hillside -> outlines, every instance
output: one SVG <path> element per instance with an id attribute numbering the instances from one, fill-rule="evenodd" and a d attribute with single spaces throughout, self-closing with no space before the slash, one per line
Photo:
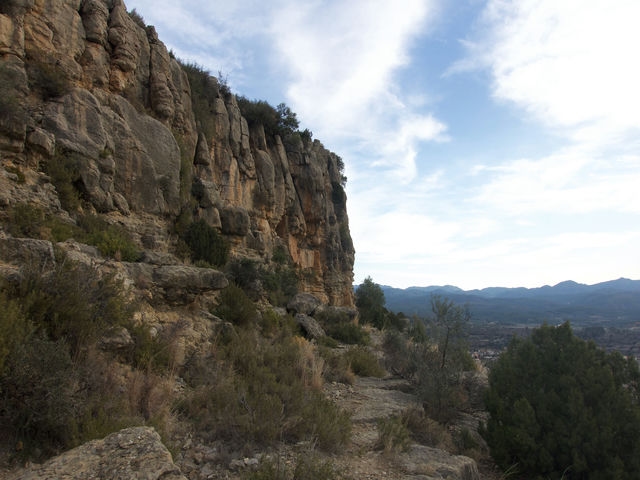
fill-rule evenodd
<path id="1" fill-rule="evenodd" d="M 562 282 L 556 285 L 529 289 L 523 288 L 503 288 L 497 287 L 466 291 L 452 286 L 413 287 L 405 289 L 400 289 L 383 286 L 387 308 L 392 311 L 425 317 L 430 314 L 430 296 L 435 294 L 448 298 L 459 304 L 467 304 L 472 314 L 472 323 L 496 323 L 508 325 L 521 324 L 561 323 L 567 320 L 577 326 L 599 325 L 618 326 L 629 325 L 640 321 L 640 280 L 621 279 L 590 285 L 581 284 L 570 281 Z"/>

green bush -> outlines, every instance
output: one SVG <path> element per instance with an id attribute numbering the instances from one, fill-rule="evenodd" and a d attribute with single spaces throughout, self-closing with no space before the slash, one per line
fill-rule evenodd
<path id="1" fill-rule="evenodd" d="M 64 340 L 49 340 L 40 335 L 35 335 L 16 347 L 8 359 L 4 374 L 0 379 L 0 386 L 2 393 L 0 416 L 3 424 L 8 426 L 16 441 L 22 441 L 27 455 L 34 455 L 37 449 L 42 449 L 44 455 L 52 454 L 58 450 L 73 444 L 77 434 L 75 387 L 76 378 L 71 359 L 69 348 Z"/>
<path id="2" fill-rule="evenodd" d="M 77 211 L 79 209 L 82 196 L 81 187 L 81 177 L 79 171 L 80 162 L 82 161 L 78 154 L 73 152 L 66 152 L 62 150 L 57 150 L 55 155 L 44 164 L 44 170 L 51 178 L 53 184 L 56 188 L 62 207 L 69 212 Z"/>
<path id="3" fill-rule="evenodd" d="M 379 285 L 373 282 L 371 278 L 367 277 L 362 284 L 358 286 L 355 292 L 355 302 L 359 312 L 360 318 L 363 324 L 370 324 L 379 329 L 383 329 L 385 325 L 386 313 L 384 293 Z"/>
<path id="4" fill-rule="evenodd" d="M 128 13 L 131 19 L 139 26 L 144 29 L 146 29 L 146 24 L 144 18 L 139 14 L 135 8 L 128 12 Z"/>
<path id="5" fill-rule="evenodd" d="M 128 233 L 124 228 L 115 224 L 110 224 L 100 217 L 93 215 L 84 215 L 79 218 L 78 222 L 78 226 L 84 230 L 85 234 L 82 239 L 89 244 L 96 246 L 103 255 L 116 258 L 123 261 L 132 262 L 139 260 L 140 256 L 140 252 Z"/>
<path id="6" fill-rule="evenodd" d="M 258 318 L 258 314 L 255 305 L 240 287 L 232 283 L 226 288 L 221 291 L 218 305 L 213 311 L 213 313 L 223 319 L 236 325 L 249 325 L 255 323 Z"/>
<path id="7" fill-rule="evenodd" d="M 1 283 L 0 284 L 0 312 L 3 312 L 0 316 L 0 375 L 2 375 L 6 361 L 11 355 L 16 346 L 21 345 L 33 328 L 25 315 L 18 300 L 9 298 Z"/>
<path id="8" fill-rule="evenodd" d="M 412 439 L 416 442 L 425 445 L 442 449 L 451 450 L 452 439 L 447 427 L 428 417 L 425 413 L 424 409 L 418 406 L 414 406 L 404 410 L 401 415 L 402 421 L 409 431 Z"/>
<path id="9" fill-rule="evenodd" d="M 31 204 L 16 204 L 8 212 L 9 221 L 7 225 L 7 230 L 16 237 L 23 237 L 38 238 L 58 242 L 73 238 L 81 242 L 96 246 L 102 255 L 132 262 L 139 260 L 140 252 L 124 227 L 109 223 L 101 217 L 94 215 L 79 215 L 76 225 L 63 220 L 57 216 L 47 213 L 38 207 Z"/>
<path id="10" fill-rule="evenodd" d="M 381 366 L 377 357 L 370 351 L 367 348 L 360 346 L 352 347 L 345 353 L 345 358 L 348 363 L 355 374 L 359 376 L 378 377 L 384 377 L 386 373 Z"/>
<path id="11" fill-rule="evenodd" d="M 111 277 L 101 277 L 92 267 L 61 260 L 51 272 L 42 273 L 37 267 L 24 268 L 21 282 L 9 289 L 9 296 L 21 302 L 24 313 L 36 329 L 54 341 L 63 340 L 69 347 L 72 355 L 79 354 L 83 347 L 95 341 L 105 328 L 112 325 L 122 325 L 130 320 L 133 306 L 126 301 L 120 284 Z"/>
<path id="12" fill-rule="evenodd" d="M 329 460 L 324 460 L 312 452 L 297 456 L 296 465 L 293 474 L 293 478 L 296 480 L 334 480 L 346 478 L 343 472 L 342 472 Z"/>
<path id="13" fill-rule="evenodd" d="M 235 260 L 229 263 L 227 270 L 227 275 L 230 281 L 234 282 L 238 286 L 249 296 L 254 300 L 258 300 L 260 289 L 259 281 L 260 277 L 260 270 L 257 262 L 251 259 L 243 258 L 244 259 Z"/>
<path id="14" fill-rule="evenodd" d="M 557 479 L 567 474 L 570 478 L 606 478 L 627 479 L 636 478 L 640 467 L 640 371 L 634 358 L 625 358 L 617 352 L 609 353 L 597 348 L 594 343 L 575 338 L 569 323 L 556 327 L 545 325 L 533 331 L 528 339 L 514 339 L 492 367 L 489 376 L 489 389 L 486 396 L 486 406 L 490 416 L 484 434 L 494 459 L 504 470 L 516 464 L 520 474 L 530 477 Z"/>
<path id="15" fill-rule="evenodd" d="M 25 121 L 26 113 L 25 109 L 18 99 L 13 88 L 12 88 L 7 84 L 4 85 L 0 84 L 0 131 L 12 133 L 15 125 L 20 125 Z M 8 81 L 2 78 L 3 74 L 3 70 L 0 70 L 0 82 Z"/>
<path id="16" fill-rule="evenodd" d="M 212 138 L 215 133 L 215 103 L 220 92 L 224 95 L 224 89 L 216 79 L 203 67 L 195 63 L 185 62 L 180 61 L 181 66 L 187 75 L 191 91 L 192 108 L 200 131 L 204 133 L 207 138 Z"/>
<path id="17" fill-rule="evenodd" d="M 266 291 L 271 305 L 278 306 L 285 306 L 288 302 L 298 291 L 299 280 L 296 270 L 292 267 L 288 265 L 277 265 L 273 268 L 265 268 L 261 269 L 260 276 L 262 284 Z"/>
<path id="18" fill-rule="evenodd" d="M 250 126 L 255 126 L 262 125 L 268 141 L 276 135 L 280 135 L 283 139 L 291 134 L 298 133 L 299 122 L 296 113 L 291 110 L 286 104 L 282 103 L 275 107 L 271 106 L 268 102 L 261 100 L 250 100 L 242 96 L 236 98 L 242 115 Z M 311 131 L 305 130 L 304 137 L 310 139 L 311 135 Z"/>
<path id="19" fill-rule="evenodd" d="M 163 431 L 165 419 L 170 415 L 169 405 L 171 401 L 165 381 L 150 371 L 155 370 L 166 372 L 171 365 L 166 361 L 167 351 L 164 336 L 156 342 L 142 326 L 138 332 L 132 325 L 133 305 L 128 302 L 120 284 L 111 277 L 101 275 L 91 267 L 59 258 L 56 267 L 49 271 L 29 264 L 24 266 L 19 281 L 0 284 L 0 414 L 3 437 L 16 444 L 24 444 L 21 457 L 40 459 L 88 440 L 102 436 L 125 427 L 146 422 Z M 128 326 L 136 343 L 129 362 L 145 371 L 133 369 L 124 377 L 116 373 L 120 367 L 97 348 L 99 340 L 109 329 L 118 326 Z M 113 394 L 124 386 L 126 395 Z"/>
<path id="20" fill-rule="evenodd" d="M 397 453 L 408 450 L 411 445 L 411 439 L 409 430 L 403 418 L 399 416 L 392 416 L 378 420 L 378 439 L 376 447 L 386 453 Z"/>
<path id="21" fill-rule="evenodd" d="M 161 337 L 160 335 L 153 335 L 148 325 L 140 324 L 135 325 L 131 324 L 127 327 L 131 334 L 134 344 L 129 356 L 129 362 L 135 367 L 145 371 L 153 370 L 160 373 L 168 370 L 173 366 L 172 349 L 169 339 Z"/>
<path id="22" fill-rule="evenodd" d="M 340 342 L 348 344 L 367 346 L 370 342 L 370 336 L 368 332 L 363 329 L 360 325 L 348 321 L 344 323 L 333 323 L 326 326 L 325 330 L 328 336 Z"/>
<path id="23" fill-rule="evenodd" d="M 214 266 L 222 266 L 227 262 L 228 258 L 229 249 L 227 244 L 223 237 L 219 234 L 215 228 L 211 226 L 201 219 L 192 223 L 188 226 L 184 235 L 184 240 L 191 252 L 191 258 L 193 262 L 202 261 Z"/>
<path id="24" fill-rule="evenodd" d="M 320 448 L 333 451 L 346 443 L 350 435 L 350 420 L 348 414 L 340 410 L 321 393 L 308 385 L 308 370 L 301 341 L 286 335 L 267 340 L 249 328 L 237 328 L 220 338 L 215 360 L 207 362 L 210 373 L 199 372 L 196 376 L 186 372 L 182 375 L 196 382 L 192 391 L 180 405 L 181 412 L 196 423 L 200 429 L 212 438 L 223 439 L 236 448 L 240 448 L 248 444 L 271 445 L 280 441 L 295 443 L 302 440 L 315 441 Z"/>
<path id="25" fill-rule="evenodd" d="M 328 334 L 339 341 L 349 344 L 361 345 L 364 346 L 369 345 L 370 341 L 370 334 L 360 326 L 353 323 L 346 323 L 344 324 L 339 324 L 334 326 L 329 329 Z"/>
<path id="26" fill-rule="evenodd" d="M 15 166 L 4 166 L 5 170 L 9 173 L 14 175 L 18 178 L 16 180 L 18 184 L 23 184 L 26 182 L 26 178 L 24 174 L 20 168 Z"/>
<path id="27" fill-rule="evenodd" d="M 275 460 L 269 459 L 262 459 L 258 468 L 243 474 L 243 480 L 334 480 L 344 479 L 348 478 L 329 460 L 324 460 L 317 454 L 313 452 L 298 455 L 293 468 L 279 457 Z"/>
<path id="28" fill-rule="evenodd" d="M 355 375 L 346 356 L 339 351 L 335 350 L 335 346 L 323 339 L 318 349 L 319 353 L 325 362 L 325 368 L 323 372 L 323 376 L 327 382 L 338 382 L 352 385 L 355 381 Z M 327 339 L 335 341 L 329 337 L 324 337 Z"/>

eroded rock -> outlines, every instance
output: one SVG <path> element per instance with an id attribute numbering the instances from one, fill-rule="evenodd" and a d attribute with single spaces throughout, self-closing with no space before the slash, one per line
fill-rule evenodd
<path id="1" fill-rule="evenodd" d="M 186 480 L 178 467 L 174 464 L 170 453 L 162 443 L 159 434 L 151 427 L 132 427 L 110 435 L 102 439 L 89 442 L 53 458 L 46 462 L 9 475 L 8 480 L 29 480 L 52 479 L 81 480 L 89 479 L 104 480 L 137 480 L 141 479 L 152 480 Z"/>

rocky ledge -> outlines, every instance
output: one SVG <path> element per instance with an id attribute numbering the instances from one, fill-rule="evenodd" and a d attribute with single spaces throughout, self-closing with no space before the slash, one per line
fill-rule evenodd
<path id="1" fill-rule="evenodd" d="M 174 464 L 170 453 L 162 443 L 159 434 L 151 427 L 132 427 L 110 435 L 101 440 L 94 440 L 62 454 L 42 464 L 34 465 L 8 475 L 7 480 L 63 479 L 68 480 L 102 479 L 107 480 L 136 480 L 140 479 L 187 480 L 178 467 Z"/>

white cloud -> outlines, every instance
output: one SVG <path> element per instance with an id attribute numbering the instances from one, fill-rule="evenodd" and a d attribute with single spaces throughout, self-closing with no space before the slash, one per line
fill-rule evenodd
<path id="1" fill-rule="evenodd" d="M 637 88 L 640 83 L 640 65 L 636 60 L 640 36 L 637 21 L 640 16 L 640 3 L 635 0 L 593 0 L 589 1 L 575 0 L 490 0 L 484 12 L 483 34 L 477 39 L 468 43 L 474 60 L 468 59 L 457 67 L 481 66 L 489 68 L 493 77 L 493 92 L 496 98 L 513 102 L 528 111 L 541 121 L 553 127 L 571 128 L 575 134 L 582 128 L 597 125 L 599 129 L 621 131 L 640 128 L 640 95 Z"/>
<path id="2" fill-rule="evenodd" d="M 355 0 L 351 2 L 315 2 L 289 9 L 274 16 L 273 41 L 279 53 L 277 59 L 291 78 L 288 90 L 289 101 L 323 141 L 331 142 L 332 148 L 349 148 L 370 159 L 370 165 L 381 166 L 393 170 L 399 182 L 408 182 L 416 176 L 415 155 L 419 142 L 445 139 L 446 126 L 431 114 L 419 112 L 414 97 L 403 98 L 395 84 L 394 74 L 410 61 L 409 50 L 416 37 L 423 35 L 434 14 L 434 0 L 406 0 L 401 7 L 385 0 Z"/>

